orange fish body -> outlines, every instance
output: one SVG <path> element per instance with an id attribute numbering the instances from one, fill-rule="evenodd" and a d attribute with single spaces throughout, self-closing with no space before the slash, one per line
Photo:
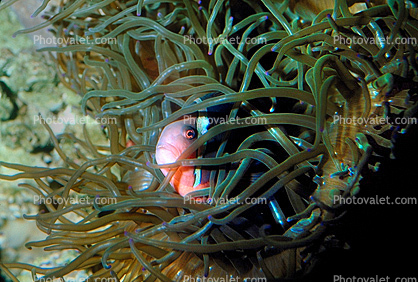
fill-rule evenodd
<path id="1" fill-rule="evenodd" d="M 158 141 L 156 148 L 156 160 L 158 164 L 167 164 L 175 162 L 182 153 L 196 140 L 198 133 L 194 119 L 185 119 L 176 121 L 166 126 L 163 130 Z M 177 192 L 182 196 L 194 191 L 209 187 L 209 176 L 210 172 L 207 170 L 200 170 L 193 166 L 180 166 L 169 182 Z M 161 169 L 164 175 L 167 175 L 170 169 L 166 168 Z M 197 158 L 197 153 L 195 152 L 187 158 Z"/>

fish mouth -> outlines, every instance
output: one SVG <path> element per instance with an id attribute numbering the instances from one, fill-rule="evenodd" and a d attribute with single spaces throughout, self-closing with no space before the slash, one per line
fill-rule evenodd
<path id="1" fill-rule="evenodd" d="M 180 155 L 178 148 L 170 144 L 165 144 L 161 145 L 156 146 L 156 160 L 158 164 L 166 164 L 175 162 Z"/>

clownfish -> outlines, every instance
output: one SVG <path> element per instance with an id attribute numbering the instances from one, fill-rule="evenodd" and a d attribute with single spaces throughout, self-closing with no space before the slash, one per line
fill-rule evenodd
<path id="1" fill-rule="evenodd" d="M 160 136 L 157 144 L 155 157 L 158 164 L 166 164 L 175 162 L 178 158 L 198 137 L 198 131 L 194 122 L 184 119 L 182 120 L 176 121 L 166 126 L 163 130 Z M 182 197 L 191 192 L 209 187 L 209 177 L 210 171 L 197 168 L 193 166 L 180 166 L 169 182 Z M 169 170 L 170 169 L 160 168 L 164 175 L 168 174 Z M 195 152 L 188 158 L 197 158 L 197 153 Z"/>
<path id="2" fill-rule="evenodd" d="M 162 131 L 157 142 L 155 157 L 157 164 L 167 164 L 175 162 L 182 153 L 200 136 L 206 133 L 215 124 L 212 120 L 218 120 L 227 115 L 232 107 L 232 104 L 222 104 L 224 105 L 215 106 L 202 110 L 197 113 L 197 117 L 184 118 L 168 124 Z M 180 166 L 171 179 L 170 183 L 177 192 L 183 197 L 190 192 L 197 191 L 209 187 L 210 170 L 202 169 L 198 167 L 190 166 Z M 191 159 L 210 155 L 204 150 L 208 148 L 201 148 L 195 152 L 187 158 Z M 217 96 L 221 93 L 211 93 L 194 101 L 197 103 L 203 100 Z M 165 168 L 160 169 L 166 177 L 170 169 Z"/>
<path id="3" fill-rule="evenodd" d="M 174 163 L 185 150 L 200 136 L 206 133 L 212 127 L 218 123 L 213 121 L 219 121 L 230 113 L 233 103 L 209 107 L 197 113 L 197 117 L 191 118 L 184 118 L 171 123 L 164 127 L 159 137 L 156 147 L 155 160 L 160 165 Z M 191 192 L 210 187 L 210 170 L 193 166 L 179 166 L 169 182 L 177 192 L 183 197 Z M 187 157 L 190 159 L 205 157 L 213 157 L 220 139 L 218 136 L 210 140 L 202 147 Z M 269 200 L 269 207 L 276 222 L 284 226 L 286 225 L 285 216 L 276 199 L 272 196 Z M 196 101 L 196 103 L 209 98 L 220 95 L 220 93 L 211 93 Z M 252 182 L 262 174 L 255 172 L 250 175 L 249 179 Z M 166 176 L 171 169 L 165 168 L 161 168 L 162 173 Z"/>

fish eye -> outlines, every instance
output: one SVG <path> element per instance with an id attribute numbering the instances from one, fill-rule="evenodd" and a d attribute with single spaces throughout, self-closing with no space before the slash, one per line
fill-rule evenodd
<path id="1" fill-rule="evenodd" d="M 184 136 L 188 139 L 194 139 L 196 136 L 197 135 L 195 129 L 194 129 L 190 127 L 189 127 L 187 128 L 186 128 L 184 132 Z"/>

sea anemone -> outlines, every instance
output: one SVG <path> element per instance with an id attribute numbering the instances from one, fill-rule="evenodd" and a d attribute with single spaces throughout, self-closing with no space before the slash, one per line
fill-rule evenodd
<path id="1" fill-rule="evenodd" d="M 392 123 L 399 117 L 408 118 L 408 109 L 416 108 L 417 45 L 407 40 L 418 38 L 416 10 L 410 1 L 390 0 L 386 3 L 345 1 L 323 2 L 325 10 L 318 10 L 317 5 L 307 0 L 294 5 L 293 1 L 176 1 L 102 1 L 63 0 L 55 14 L 47 13 L 45 23 L 19 32 L 24 34 L 49 25 L 60 45 L 39 50 L 54 52 L 62 83 L 82 96 L 82 108 L 85 113 L 101 121 L 104 134 L 108 135 L 109 147 L 97 146 L 90 141 L 89 132 L 85 131 L 85 141 L 71 136 L 54 136 L 46 123 L 56 150 L 65 163 L 65 167 L 47 168 L 5 163 L 0 165 L 21 171 L 15 175 L 0 175 L 2 179 L 11 180 L 27 178 L 34 179 L 37 185 L 22 185 L 46 199 L 53 199 L 40 214 L 25 216 L 49 236 L 43 241 L 26 243 L 27 248 L 45 247 L 49 250 L 76 249 L 80 255 L 65 266 L 49 269 L 21 263 L 5 263 L 1 268 L 17 281 L 7 269 L 18 268 L 31 271 L 35 280 L 60 278 L 77 269 L 91 269 L 89 280 L 108 278 L 117 281 L 181 281 L 189 277 L 233 277 L 270 279 L 301 276 L 313 269 L 316 254 L 327 245 L 332 235 L 328 227 L 336 223 L 345 212 L 347 207 L 334 199 L 346 199 L 359 193 L 361 174 L 375 166 L 370 157 L 377 152 L 389 158 L 392 133 L 407 130 Z M 243 121 L 216 125 L 190 145 L 173 164 L 157 165 L 154 158 L 155 148 L 161 128 L 184 116 L 209 107 L 233 103 L 228 119 L 241 117 Z M 211 167 L 210 187 L 182 198 L 168 183 L 179 166 Z M 215 136 L 222 136 L 214 158 L 187 158 Z M 62 138 L 72 139 L 79 157 L 73 160 L 59 145 Z M 196 99 L 212 92 L 221 94 L 196 104 Z M 71 199 L 79 195 L 88 199 L 83 203 L 74 203 Z M 45 0 L 34 15 L 44 10 L 49 1 Z M 246 181 L 252 174 L 258 165 L 257 178 Z M 160 168 L 172 168 L 165 178 Z M 48 178 L 61 185 L 51 188 Z"/>

